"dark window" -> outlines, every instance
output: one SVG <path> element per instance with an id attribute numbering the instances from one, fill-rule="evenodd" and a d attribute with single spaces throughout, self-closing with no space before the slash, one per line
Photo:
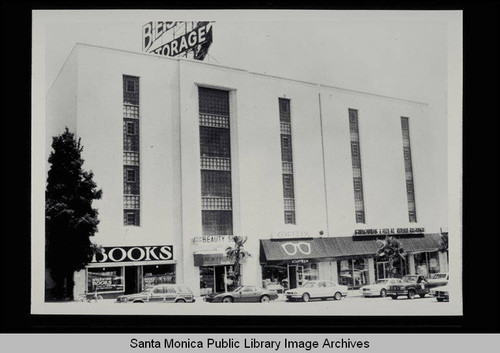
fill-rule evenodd
<path id="1" fill-rule="evenodd" d="M 219 210 L 215 211 L 209 210 L 211 211 L 202 210 L 202 221 L 203 235 L 232 235 L 233 230 L 232 223 L 232 211 L 221 211 Z"/>
<path id="2" fill-rule="evenodd" d="M 203 170 L 201 172 L 201 176 L 202 196 L 223 197 L 231 197 L 231 172 L 227 171 Z"/>
<path id="3" fill-rule="evenodd" d="M 409 118 L 405 117 L 401 117 L 401 123 L 403 142 L 403 151 L 404 163 L 406 179 L 406 186 L 408 205 L 408 213 L 410 222 L 417 222 L 416 210 L 415 199 L 415 192 L 413 178 L 413 171 L 411 153 L 410 137 L 409 126 Z"/>
<path id="4" fill-rule="evenodd" d="M 124 194 L 129 194 L 138 195 L 139 193 L 139 168 L 136 166 L 125 166 L 124 169 Z"/>
<path id="5" fill-rule="evenodd" d="M 198 90 L 199 94 L 199 114 L 211 114 L 216 115 L 229 116 L 229 92 L 227 91 L 201 87 L 200 86 Z"/>
<path id="6" fill-rule="evenodd" d="M 125 225 L 138 226 L 139 224 L 139 211 L 137 210 L 124 210 L 124 223 Z"/>
<path id="7" fill-rule="evenodd" d="M 126 82 L 126 92 L 131 93 L 135 93 L 135 85 L 134 80 L 130 79 L 127 79 Z"/>
<path id="8" fill-rule="evenodd" d="M 123 100 L 125 104 L 139 105 L 139 78 L 137 77 L 123 75 Z"/>
<path id="9" fill-rule="evenodd" d="M 358 132 L 358 111 L 354 109 L 349 109 L 348 112 L 349 116 L 350 132 Z"/>
<path id="10" fill-rule="evenodd" d="M 285 224 L 294 224 L 296 223 L 295 218 L 295 211 L 284 211 L 284 218 Z"/>
<path id="11" fill-rule="evenodd" d="M 289 135 L 281 135 L 281 143 L 282 161 L 291 162 L 293 161 L 292 152 L 292 147 L 291 136 Z"/>
<path id="12" fill-rule="evenodd" d="M 291 117 L 290 110 L 290 100 L 288 99 L 283 98 L 279 98 L 279 105 L 280 121 L 283 122 L 290 122 L 291 120 L 290 115 Z"/>
<path id="13" fill-rule="evenodd" d="M 136 181 L 136 175 L 135 170 L 131 169 L 128 169 L 126 172 L 127 182 L 131 183 L 135 183 Z"/>
<path id="14" fill-rule="evenodd" d="M 202 157 L 221 157 L 228 158 L 231 156 L 230 149 L 230 130 L 228 129 L 215 128 L 211 127 L 200 126 L 200 152 Z"/>
<path id="15" fill-rule="evenodd" d="M 135 133 L 136 128 L 135 130 L 136 123 L 134 122 L 127 122 L 126 125 L 127 130 L 127 134 L 134 135 L 135 135 L 136 131 Z"/>
<path id="16" fill-rule="evenodd" d="M 294 191 L 293 174 L 283 174 L 283 194 L 284 198 L 294 198 Z"/>
<path id="17" fill-rule="evenodd" d="M 356 223 L 363 223 L 365 222 L 365 218 L 364 211 L 357 211 L 355 212 L 356 218 Z"/>
<path id="18" fill-rule="evenodd" d="M 348 113 L 350 134 L 351 154 L 353 173 L 354 196 L 355 202 L 355 213 L 356 223 L 365 223 L 363 188 L 362 177 L 361 161 L 359 140 L 358 117 L 358 111 L 355 109 L 348 109 Z"/>

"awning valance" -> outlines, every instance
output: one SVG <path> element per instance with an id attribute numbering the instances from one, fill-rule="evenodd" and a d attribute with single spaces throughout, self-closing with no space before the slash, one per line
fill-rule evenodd
<path id="1" fill-rule="evenodd" d="M 350 237 L 310 238 L 270 239 L 261 240 L 260 253 L 260 263 L 267 263 L 292 262 L 293 260 L 306 259 L 332 260 L 350 257 L 373 257 L 381 246 L 376 237 Z M 438 250 L 440 246 L 440 236 L 437 232 L 436 233 L 420 234 L 408 236 L 395 236 L 400 242 L 405 252 L 412 253 Z"/>

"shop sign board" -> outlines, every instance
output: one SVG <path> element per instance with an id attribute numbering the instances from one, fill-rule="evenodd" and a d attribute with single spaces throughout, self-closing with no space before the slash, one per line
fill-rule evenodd
<path id="1" fill-rule="evenodd" d="M 198 267 L 201 266 L 207 266 L 228 265 L 233 264 L 235 263 L 224 254 L 222 253 L 213 253 L 207 254 L 199 253 L 195 253 L 194 256 L 194 266 Z"/>
<path id="2" fill-rule="evenodd" d="M 144 246 L 104 247 L 101 253 L 93 256 L 91 263 L 115 263 L 138 262 L 142 262 L 168 260 L 173 260 L 173 245 L 161 245 L 159 246 Z"/>
<path id="3" fill-rule="evenodd" d="M 425 228 L 421 227 L 417 227 L 415 228 L 386 228 L 364 229 L 355 229 L 354 234 L 355 235 L 387 235 L 408 234 L 418 234 L 423 233 L 425 232 Z"/>
<path id="4" fill-rule="evenodd" d="M 310 237 L 309 232 L 310 231 L 277 231 L 270 234 L 271 238 L 301 238 Z"/>
<path id="5" fill-rule="evenodd" d="M 208 235 L 204 236 L 199 236 L 195 237 L 192 239 L 193 243 L 198 244 L 203 244 L 224 243 L 228 243 L 233 241 L 233 236 L 231 235 Z"/>

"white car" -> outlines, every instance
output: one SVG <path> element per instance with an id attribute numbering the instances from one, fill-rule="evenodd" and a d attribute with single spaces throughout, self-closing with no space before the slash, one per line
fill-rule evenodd
<path id="1" fill-rule="evenodd" d="M 388 289 L 390 285 L 401 284 L 403 280 L 396 278 L 389 278 L 385 279 L 378 279 L 375 283 L 361 287 L 360 290 L 364 297 L 369 297 L 376 296 L 385 297 Z"/>
<path id="2" fill-rule="evenodd" d="M 334 282 L 330 281 L 307 281 L 302 287 L 288 290 L 285 293 L 287 301 L 297 300 L 301 300 L 307 302 L 311 299 L 319 298 L 325 300 L 328 298 L 332 298 L 335 300 L 339 300 L 343 297 L 346 297 L 348 293 L 348 289 L 347 286 L 340 285 Z"/>
<path id="3" fill-rule="evenodd" d="M 436 287 L 432 289 L 431 288 L 430 295 L 436 297 L 437 301 L 441 302 L 445 301 L 449 301 L 449 287 L 448 285 L 444 285 L 446 286 Z"/>

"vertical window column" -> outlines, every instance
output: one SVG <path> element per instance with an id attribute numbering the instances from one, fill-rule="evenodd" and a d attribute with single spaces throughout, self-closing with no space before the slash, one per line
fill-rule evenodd
<path id="1" fill-rule="evenodd" d="M 124 225 L 135 226 L 140 226 L 140 184 L 139 149 L 139 78 L 125 75 L 123 77 L 123 166 L 124 221 Z"/>
<path id="2" fill-rule="evenodd" d="M 230 130 L 229 99 L 229 92 L 221 90 L 199 87 L 199 104 L 201 183 L 202 199 L 202 225 L 203 235 L 233 235 L 232 201 L 231 165 Z"/>
<path id="3" fill-rule="evenodd" d="M 283 98 L 279 98 L 280 131 L 281 145 L 282 174 L 284 205 L 284 220 L 285 224 L 296 224 L 294 189 L 294 174 L 293 167 L 292 144 L 291 119 L 290 100 Z"/>
<path id="4" fill-rule="evenodd" d="M 411 152 L 410 140 L 409 123 L 409 118 L 405 117 L 401 117 L 401 121 L 403 144 L 403 152 L 405 169 L 406 187 L 407 192 L 408 208 L 409 222 L 417 222 L 414 185 Z"/>
<path id="5" fill-rule="evenodd" d="M 360 144 L 358 118 L 358 110 L 352 109 L 348 109 L 349 120 L 350 136 L 351 151 L 353 174 L 354 197 L 355 203 L 355 215 L 356 223 L 365 223 L 365 217 L 364 200 L 363 189 L 362 174 L 360 150 Z"/>

